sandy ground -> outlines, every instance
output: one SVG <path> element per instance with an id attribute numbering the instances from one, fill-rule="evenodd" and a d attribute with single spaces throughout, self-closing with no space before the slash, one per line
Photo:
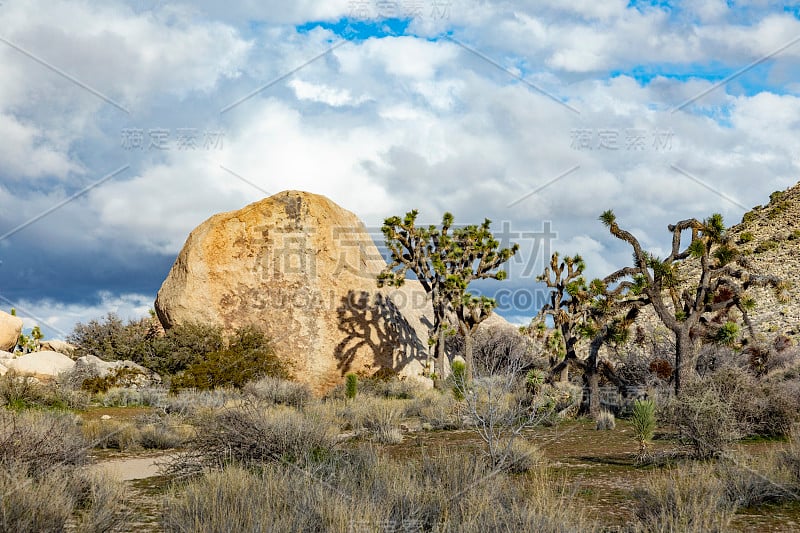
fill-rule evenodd
<path id="1" fill-rule="evenodd" d="M 158 475 L 159 465 L 169 459 L 170 454 L 162 454 L 148 457 L 136 457 L 105 460 L 93 465 L 92 468 L 98 470 L 108 472 L 120 481 L 128 481 L 147 478 Z"/>

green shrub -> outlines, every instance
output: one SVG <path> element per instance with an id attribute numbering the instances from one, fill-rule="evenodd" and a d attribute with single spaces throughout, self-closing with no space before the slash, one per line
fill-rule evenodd
<path id="1" fill-rule="evenodd" d="M 754 240 L 754 235 L 751 231 L 746 231 L 741 233 L 739 239 L 739 243 L 743 244 L 748 243 Z"/>
<path id="2" fill-rule="evenodd" d="M 202 360 L 208 354 L 222 350 L 224 346 L 222 331 L 219 327 L 195 324 L 178 325 L 166 331 L 163 336 L 158 334 L 153 317 L 124 322 L 113 312 L 98 320 L 92 320 L 86 324 L 78 323 L 67 340 L 76 347 L 74 356 L 94 355 L 106 361 L 131 360 L 162 375 L 171 375 L 181 371 Z"/>
<path id="3" fill-rule="evenodd" d="M 451 374 L 450 378 L 452 382 L 452 392 L 455 399 L 459 401 L 464 400 L 467 386 L 466 379 L 467 372 L 466 363 L 462 361 L 456 360 L 451 364 Z"/>
<path id="4" fill-rule="evenodd" d="M 525 383 L 529 393 L 534 395 L 538 394 L 541 390 L 543 384 L 544 384 L 546 375 L 544 371 L 540 369 L 532 369 L 527 372 L 525 378 Z"/>
<path id="5" fill-rule="evenodd" d="M 140 364 L 163 375 L 173 375 L 204 359 L 207 355 L 224 349 L 225 345 L 221 328 L 214 326 L 195 324 L 184 324 L 175 326 L 166 331 L 163 337 L 155 336 L 152 341 L 152 349 L 150 353 Z"/>
<path id="6" fill-rule="evenodd" d="M 716 330 L 713 335 L 713 342 L 720 345 L 727 346 L 733 346 L 737 341 L 740 332 L 738 324 L 734 322 L 728 321 Z"/>
<path id="7" fill-rule="evenodd" d="M 110 389 L 116 387 L 130 386 L 133 383 L 143 374 L 141 370 L 134 368 L 119 367 L 112 370 L 104 377 L 98 376 L 94 376 L 84 379 L 81 385 L 81 389 L 91 394 L 104 393 Z"/>
<path id="8" fill-rule="evenodd" d="M 18 375 L 13 371 L 9 371 L 4 376 L 0 376 L 0 405 L 13 410 L 19 410 L 35 408 L 40 408 L 60 410 L 75 409 L 83 409 L 88 405 L 89 401 L 88 395 L 80 391 L 74 391 L 55 383 L 42 384 L 32 377 Z"/>
<path id="9" fill-rule="evenodd" d="M 76 358 L 87 355 L 94 355 L 106 361 L 121 360 L 131 360 L 141 363 L 150 353 L 150 342 L 148 338 L 151 329 L 152 319 L 144 318 L 137 320 L 131 320 L 125 323 L 114 313 L 110 313 L 99 320 L 92 320 L 86 324 L 78 323 L 66 340 L 76 347 L 74 354 Z"/>
<path id="10" fill-rule="evenodd" d="M 276 355 L 265 334 L 254 327 L 247 327 L 237 330 L 224 349 L 206 354 L 203 359 L 188 366 L 184 371 L 173 377 L 171 384 L 171 391 L 187 388 L 192 388 L 201 390 L 222 387 L 242 388 L 246 383 L 267 376 L 289 378 L 289 370 L 285 362 Z"/>
<path id="11" fill-rule="evenodd" d="M 358 392 L 358 376 L 354 373 L 348 373 L 346 376 L 346 385 L 345 394 L 347 398 L 351 400 L 355 398 Z"/>
<path id="12" fill-rule="evenodd" d="M 772 250 L 776 249 L 781 245 L 777 241 L 771 240 L 766 240 L 758 244 L 754 250 L 754 253 L 758 254 L 766 252 Z"/>

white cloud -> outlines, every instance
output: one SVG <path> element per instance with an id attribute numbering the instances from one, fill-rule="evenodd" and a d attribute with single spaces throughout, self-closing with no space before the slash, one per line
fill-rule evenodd
<path id="1" fill-rule="evenodd" d="M 91 251 L 93 261 L 103 261 L 103 255 L 176 254 L 191 229 L 214 213 L 239 208 L 270 193 L 299 188 L 326 195 L 374 226 L 387 216 L 419 207 L 426 221 L 435 222 L 444 210 L 453 211 L 458 221 L 504 220 L 523 230 L 539 228 L 545 218 L 558 233 L 557 250 L 583 253 L 597 276 L 629 260 L 629 251 L 611 238 L 596 217 L 608 207 L 652 249 L 662 250 L 669 221 L 720 211 L 733 223 L 744 211 L 726 196 L 746 206 L 762 203 L 771 191 L 792 184 L 800 173 L 795 144 L 800 106 L 797 96 L 759 91 L 732 94 L 720 86 L 674 114 L 672 108 L 715 86 L 711 80 L 656 77 L 644 85 L 629 75 L 608 76 L 609 71 L 626 72 L 637 66 L 691 71 L 716 59 L 741 66 L 799 33 L 800 25 L 789 13 L 775 12 L 744 26 L 722 2 L 705 2 L 673 16 L 661 9 L 625 9 L 626 2 L 507 2 L 454 4 L 448 21 L 425 17 L 412 23 L 412 30 L 431 36 L 446 26 L 455 27 L 454 36 L 579 110 L 578 114 L 446 39 L 387 37 L 347 43 L 272 86 L 265 86 L 338 42 L 338 37 L 324 28 L 298 33 L 292 25 L 312 20 L 336 20 L 350 9 L 348 2 L 243 3 L 155 3 L 154 11 L 89 1 L 4 3 L 10 39 L 131 109 L 129 116 L 7 46 L 0 45 L 0 66 L 15 82 L 0 86 L 0 206 L 0 231 L 33 217 L 125 162 L 131 169 L 46 217 L 1 246 L 4 253 L 31 242 L 71 258 Z M 117 143 L 121 127 L 212 126 L 225 129 L 224 147 L 216 150 L 121 151 Z M 774 58 L 785 79 L 795 70 L 799 45 Z M 104 302 L 138 310 L 152 295 Z M 616 148 L 598 146 L 600 132 L 616 135 Z M 260 87 L 264 88 L 224 114 L 218 111 Z M 576 131 L 589 131 L 590 146 L 575 145 Z M 670 132 L 670 146 L 657 147 L 654 136 Z M 52 303 L 56 312 L 85 313 Z M 637 131 L 644 137 L 640 145 L 629 146 Z M 575 171 L 549 185 L 556 177 L 577 166 Z M 104 314 L 95 305 L 84 312 Z"/>
<path id="2" fill-rule="evenodd" d="M 308 100 L 323 103 L 335 107 L 358 104 L 366 100 L 366 97 L 361 97 L 357 99 L 353 98 L 348 90 L 341 90 L 322 84 L 314 84 L 298 79 L 293 79 L 288 84 L 294 91 L 297 98 L 301 100 Z"/>
<path id="3" fill-rule="evenodd" d="M 149 295 L 129 294 L 113 295 L 106 292 L 102 292 L 98 294 L 99 301 L 94 304 L 67 304 L 46 299 L 32 301 L 23 300 L 15 304 L 17 313 L 23 320 L 25 330 L 38 325 L 45 336 L 45 340 L 56 339 L 64 340 L 72 331 L 76 322 L 86 323 L 94 319 L 98 319 L 112 312 L 124 320 L 133 320 L 149 316 L 149 310 L 153 308 L 153 298 Z"/>

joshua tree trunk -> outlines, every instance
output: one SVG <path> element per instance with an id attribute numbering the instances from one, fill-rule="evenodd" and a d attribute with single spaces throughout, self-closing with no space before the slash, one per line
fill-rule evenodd
<path id="1" fill-rule="evenodd" d="M 445 349 L 445 332 L 444 328 L 440 326 L 438 336 L 436 342 L 436 350 L 434 366 L 436 377 L 434 383 L 437 388 L 443 389 L 445 376 L 445 360 L 446 356 Z"/>
<path id="2" fill-rule="evenodd" d="M 444 386 L 443 381 L 445 378 L 445 367 L 444 360 L 446 356 L 445 351 L 445 322 L 446 310 L 445 303 L 438 290 L 434 290 L 432 294 L 434 317 L 435 349 L 434 372 L 436 375 L 434 382 L 435 387 L 440 389 Z"/>
<path id="3" fill-rule="evenodd" d="M 589 356 L 585 363 L 584 372 L 589 390 L 589 412 L 591 417 L 596 420 L 600 412 L 599 373 L 598 363 L 599 357 L 599 351 L 607 335 L 608 326 L 605 326 L 593 339 L 591 343 Z"/>
<path id="4" fill-rule="evenodd" d="M 589 412 L 591 417 L 596 420 L 600 412 L 599 374 L 596 367 L 592 367 L 586 370 L 588 371 L 587 380 L 589 388 Z"/>
<path id="5" fill-rule="evenodd" d="M 686 364 L 691 358 L 692 346 L 692 342 L 690 338 L 688 325 L 684 324 L 683 326 L 675 331 L 676 339 L 675 365 L 674 374 L 674 388 L 676 396 L 680 395 L 681 386 L 687 373 Z"/>
<path id="6" fill-rule="evenodd" d="M 464 335 L 464 348 L 466 368 L 466 374 L 465 378 L 467 383 L 471 382 L 473 378 L 474 357 L 473 353 L 474 347 L 474 342 L 471 331 L 467 328 L 465 328 Z"/>

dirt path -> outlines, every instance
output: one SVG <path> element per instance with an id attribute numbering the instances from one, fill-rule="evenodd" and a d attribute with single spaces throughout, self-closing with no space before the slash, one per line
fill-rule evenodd
<path id="1" fill-rule="evenodd" d="M 120 481 L 129 481 L 154 477 L 159 475 L 159 464 L 168 460 L 172 454 L 161 454 L 144 457 L 139 456 L 135 457 L 121 458 L 102 460 L 91 466 L 91 468 L 100 471 L 104 471 L 109 473 Z"/>

